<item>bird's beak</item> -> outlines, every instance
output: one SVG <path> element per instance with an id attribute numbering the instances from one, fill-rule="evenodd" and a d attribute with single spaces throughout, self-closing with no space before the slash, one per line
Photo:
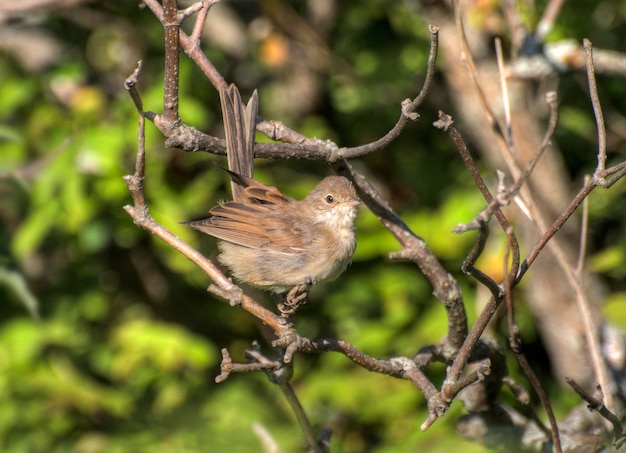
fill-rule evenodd
<path id="1" fill-rule="evenodd" d="M 363 203 L 362 202 L 360 199 L 356 198 L 352 198 L 348 200 L 342 203 L 349 206 L 357 206 Z"/>

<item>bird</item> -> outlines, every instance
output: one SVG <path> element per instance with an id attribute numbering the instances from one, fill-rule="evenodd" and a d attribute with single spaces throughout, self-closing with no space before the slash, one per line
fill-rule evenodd
<path id="1" fill-rule="evenodd" d="M 233 182 L 241 189 L 237 200 L 224 202 L 211 209 L 209 218 L 182 223 L 218 239 L 219 261 L 230 270 L 235 279 L 261 289 L 277 294 L 283 294 L 301 285 L 309 285 L 333 280 L 346 270 L 352 259 L 356 247 L 355 220 L 360 202 L 351 181 L 342 176 L 329 176 L 323 179 L 301 200 L 296 200 L 280 192 L 276 187 L 270 186 L 250 177 L 226 169 Z"/>

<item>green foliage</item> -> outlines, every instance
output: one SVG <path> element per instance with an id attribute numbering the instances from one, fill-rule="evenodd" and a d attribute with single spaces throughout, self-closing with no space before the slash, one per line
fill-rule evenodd
<path id="1" fill-rule="evenodd" d="M 615 326 L 622 329 L 626 328 L 626 293 L 622 292 L 616 293 L 609 296 L 605 302 L 604 309 L 604 313 L 607 318 L 610 319 Z"/>
<path id="2" fill-rule="evenodd" d="M 215 365 L 216 357 L 214 350 L 206 340 L 195 336 L 178 326 L 144 319 L 131 319 L 116 326 L 107 335 L 93 327 L 107 315 L 109 301 L 95 292 L 61 304 L 69 308 L 65 317 L 38 322 L 23 318 L 17 318 L 5 324 L 1 332 L 0 342 L 3 346 L 3 359 L 0 364 L 1 388 L 5 389 L 3 408 L 5 414 L 0 424 L 4 448 L 25 448 L 31 451 L 48 451 L 53 445 L 62 446 L 75 439 L 77 426 L 124 431 L 122 423 L 132 425 L 150 420 L 167 420 L 204 385 L 207 368 Z"/>

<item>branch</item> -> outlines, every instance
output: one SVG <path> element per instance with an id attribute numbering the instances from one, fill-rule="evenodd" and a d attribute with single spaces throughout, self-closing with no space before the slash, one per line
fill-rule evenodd
<path id="1" fill-rule="evenodd" d="M 448 360 L 454 355 L 464 340 L 467 333 L 467 319 L 460 287 L 456 281 L 445 269 L 429 249 L 426 243 L 407 226 L 366 179 L 356 171 L 348 161 L 343 161 L 338 169 L 339 173 L 350 178 L 354 183 L 360 198 L 377 217 L 381 223 L 396 239 L 402 246 L 401 251 L 390 254 L 390 259 L 397 259 L 408 260 L 417 265 L 433 287 L 433 293 L 443 304 L 447 312 L 448 320 L 448 334 L 442 341 L 446 346 L 441 349 L 446 351 Z"/>
<path id="2" fill-rule="evenodd" d="M 588 403 L 588 409 L 591 411 L 595 411 L 612 424 L 613 428 L 613 446 L 618 449 L 623 445 L 626 440 L 624 433 L 622 424 L 617 416 L 606 407 L 602 390 L 600 386 L 595 387 L 600 395 L 599 399 L 590 395 L 571 378 L 566 378 L 565 380 L 580 397 Z"/>
<path id="3" fill-rule="evenodd" d="M 521 339 L 519 335 L 519 329 L 515 321 L 515 306 L 513 302 L 513 275 L 506 271 L 510 251 L 513 245 L 507 241 L 507 247 L 503 262 L 505 272 L 504 291 L 507 309 L 507 317 L 509 336 L 509 344 L 521 369 L 528 378 L 540 401 L 547 414 L 552 429 L 550 432 L 541 421 L 535 416 L 534 418 L 538 425 L 553 441 L 557 451 L 562 451 L 559 429 L 556 418 L 547 394 L 522 351 L 521 344 Z M 534 410 L 531 414 L 535 415 Z"/>
<path id="4" fill-rule="evenodd" d="M 134 174 L 123 177 L 133 198 L 133 205 L 127 205 L 123 208 L 131 217 L 135 224 L 145 229 L 185 256 L 203 270 L 214 283 L 209 289 L 213 293 L 251 313 L 279 334 L 283 329 L 279 317 L 248 296 L 244 295 L 240 288 L 235 285 L 207 258 L 158 223 L 150 216 L 144 193 L 145 163 L 145 113 L 141 110 L 142 102 L 136 88 L 138 78 L 140 74 L 141 65 L 140 63 L 133 73 L 125 82 L 125 86 L 131 97 L 138 112 L 138 131 L 137 135 L 138 145 Z"/>
<path id="5" fill-rule="evenodd" d="M 178 47 L 181 18 L 179 16 L 177 6 L 177 0 L 163 0 L 163 6 L 164 12 L 162 21 L 165 33 L 165 70 L 164 85 L 163 108 L 163 117 L 162 115 L 163 126 L 169 129 L 179 124 L 180 120 L 178 109 L 179 102 L 178 98 L 179 74 L 179 54 Z"/>
<path id="6" fill-rule="evenodd" d="M 606 150 L 602 139 L 603 133 L 599 130 L 604 128 L 599 101 L 595 89 L 595 84 L 591 46 L 587 40 L 585 46 L 588 51 L 588 75 L 592 101 L 598 127 L 599 140 L 598 161 L 594 176 L 586 181 L 583 187 L 565 210 L 547 231 L 541 218 L 537 217 L 534 219 L 539 227 L 545 231 L 544 235 L 538 241 L 522 264 L 520 271 L 515 281 L 519 281 L 539 254 L 542 249 L 571 216 L 596 186 L 609 187 L 606 176 L 613 175 L 609 184 L 614 183 L 625 174 L 626 164 L 622 163 L 608 169 L 604 169 L 606 158 Z M 567 258 L 558 243 L 551 242 L 552 250 L 576 295 L 576 299 L 581 316 L 595 374 L 603 389 L 607 390 L 607 405 L 610 409 L 615 405 L 612 392 L 608 391 L 611 387 L 608 370 L 603 358 L 597 333 L 597 321 L 592 317 L 592 313 L 582 280 Z"/>
<path id="7" fill-rule="evenodd" d="M 343 148 L 339 149 L 331 162 L 333 162 L 337 159 L 348 159 L 362 156 L 381 149 L 390 144 L 393 140 L 399 136 L 409 120 L 416 120 L 420 117 L 416 112 L 417 108 L 421 105 L 430 89 L 434 78 L 438 48 L 438 36 L 439 28 L 433 25 L 429 25 L 429 31 L 431 34 L 431 44 L 429 56 L 427 64 L 427 72 L 423 86 L 417 97 L 412 100 L 407 99 L 402 103 L 400 116 L 395 126 L 384 136 L 372 143 L 352 148 Z"/>
<path id="8" fill-rule="evenodd" d="M 359 157 L 383 148 L 397 138 L 404 129 L 409 119 L 417 120 L 419 116 L 415 111 L 422 103 L 432 84 L 434 78 L 438 45 L 438 27 L 430 25 L 431 45 L 427 68 L 427 73 L 424 84 L 418 96 L 412 100 L 402 102 L 400 118 L 394 127 L 383 137 L 371 143 L 361 146 L 340 148 L 332 142 L 309 138 L 287 127 L 280 122 L 258 119 L 256 128 L 270 139 L 284 142 L 282 143 L 257 143 L 254 150 L 254 156 L 273 159 L 287 159 L 291 158 L 315 160 L 324 160 L 330 163 L 336 162 L 341 159 Z M 217 154 L 225 154 L 226 145 L 223 140 L 205 134 L 194 128 L 173 121 L 169 117 L 163 120 L 155 113 L 148 116 L 167 138 L 166 146 L 178 148 L 192 152 L 201 150 Z M 196 30 L 191 38 L 177 27 L 181 47 L 203 72 L 207 78 L 218 91 L 227 88 L 227 83 L 201 50 Z M 165 26 L 171 23 L 166 21 L 164 9 L 156 0 L 146 0 L 145 4 Z M 206 17 L 206 10 L 212 6 L 215 2 L 205 0 L 194 30 L 199 29 Z M 167 55 L 173 55 L 173 41 L 166 40 L 166 69 L 174 66 L 173 57 L 168 59 Z M 172 109 L 178 106 L 170 101 L 175 98 L 171 95 L 167 98 Z M 166 80 L 173 80 L 173 76 L 169 78 L 166 73 Z"/>
<path id="9" fill-rule="evenodd" d="M 605 170 L 606 162 L 606 129 L 601 106 L 599 99 L 597 88 L 593 58 L 593 53 L 592 44 L 586 37 L 583 41 L 586 54 L 586 60 L 587 76 L 590 93 L 590 97 L 596 121 L 596 125 L 598 137 L 598 150 L 597 167 L 596 171 L 601 172 Z"/>
<path id="10" fill-rule="evenodd" d="M 544 13 L 539 22 L 537 26 L 535 36 L 539 41 L 543 41 L 545 37 L 553 28 L 556 19 L 562 7 L 565 0 L 550 0 L 550 3 L 545 7 Z"/>

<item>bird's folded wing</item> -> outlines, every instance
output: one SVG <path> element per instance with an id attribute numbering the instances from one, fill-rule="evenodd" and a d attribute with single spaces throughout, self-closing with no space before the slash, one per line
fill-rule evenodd
<path id="1" fill-rule="evenodd" d="M 211 210 L 212 217 L 203 220 L 187 222 L 185 224 L 217 238 L 246 247 L 259 248 L 272 248 L 283 253 L 292 253 L 302 248 L 303 242 L 302 230 L 292 225 L 281 216 L 273 214 L 270 208 L 262 204 L 240 203 L 231 201 L 216 207 Z"/>
<path id="2" fill-rule="evenodd" d="M 244 192 L 245 196 L 247 196 L 249 200 L 262 204 L 278 204 L 293 201 L 291 198 L 283 194 L 276 188 L 272 186 L 268 186 L 257 182 L 258 184 L 254 186 L 245 187 Z"/>
<path id="3" fill-rule="evenodd" d="M 287 196 L 282 193 L 274 186 L 267 185 L 247 176 L 225 169 L 224 170 L 230 174 L 232 180 L 241 187 L 243 188 L 243 194 L 245 201 L 254 203 L 267 204 L 276 204 L 295 201 L 291 197 Z"/>

